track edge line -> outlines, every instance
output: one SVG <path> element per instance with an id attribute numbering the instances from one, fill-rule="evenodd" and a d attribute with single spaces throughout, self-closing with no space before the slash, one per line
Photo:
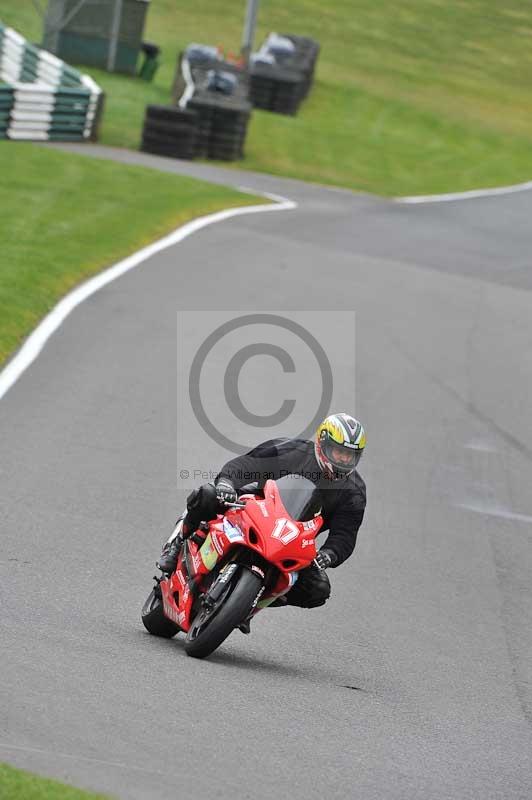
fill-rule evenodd
<path id="1" fill-rule="evenodd" d="M 205 227 L 239 216 L 256 213 L 291 210 L 297 208 L 297 203 L 283 196 L 262 192 L 254 192 L 275 202 L 269 204 L 235 207 L 192 219 L 160 239 L 144 247 L 85 281 L 62 298 L 29 335 L 18 351 L 0 371 L 0 401 L 37 358 L 50 338 L 77 306 L 104 287 L 141 264 L 150 257 L 184 240 Z"/>

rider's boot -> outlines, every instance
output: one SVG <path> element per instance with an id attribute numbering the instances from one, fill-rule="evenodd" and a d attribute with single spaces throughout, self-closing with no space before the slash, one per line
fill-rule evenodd
<path id="1" fill-rule="evenodd" d="M 183 540 L 181 535 L 179 535 L 170 542 L 167 542 L 164 546 L 158 561 L 158 566 L 161 571 L 169 574 L 175 571 L 179 553 Z"/>
<path id="2" fill-rule="evenodd" d="M 189 534 L 188 526 L 180 519 L 177 523 L 177 532 L 164 546 L 160 557 L 157 563 L 162 572 L 170 574 L 176 570 L 179 553 L 184 540 Z"/>

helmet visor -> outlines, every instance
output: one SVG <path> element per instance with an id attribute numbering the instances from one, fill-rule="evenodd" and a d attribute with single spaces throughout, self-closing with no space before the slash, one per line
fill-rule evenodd
<path id="1" fill-rule="evenodd" d="M 353 471 L 361 457 L 362 450 L 347 447 L 331 441 L 327 441 L 323 445 L 324 454 L 333 466 L 336 472 L 340 474 L 348 474 Z"/>

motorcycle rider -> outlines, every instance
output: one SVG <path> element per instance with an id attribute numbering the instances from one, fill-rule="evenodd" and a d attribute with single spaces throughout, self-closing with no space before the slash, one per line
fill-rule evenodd
<path id="1" fill-rule="evenodd" d="M 301 475 L 311 480 L 318 488 L 322 503 L 323 529 L 330 533 L 311 566 L 301 571 L 296 583 L 285 596 L 285 604 L 311 608 L 323 605 L 330 596 L 330 582 L 325 570 L 339 566 L 352 554 L 366 505 L 366 486 L 356 468 L 365 448 L 366 438 L 363 426 L 357 419 L 347 413 L 337 413 L 328 416 L 319 426 L 313 440 L 283 438 L 266 441 L 243 455 L 233 458 L 223 466 L 213 483 L 208 483 L 193 491 L 187 499 L 187 511 L 178 534 L 165 545 L 158 563 L 162 572 L 171 573 L 176 569 L 179 550 L 184 538 L 192 535 L 203 521 L 211 520 L 224 510 L 223 502 L 236 502 L 242 486 L 257 480 L 260 492 L 268 478 L 277 479 L 287 474 Z"/>

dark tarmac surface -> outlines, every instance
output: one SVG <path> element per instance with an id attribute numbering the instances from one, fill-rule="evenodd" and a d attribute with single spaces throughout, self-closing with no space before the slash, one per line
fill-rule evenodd
<path id="1" fill-rule="evenodd" d="M 417 207 L 286 180 L 108 150 L 107 155 L 289 197 L 299 203 L 297 210 L 239 217 L 208 228 L 156 256 L 87 300 L 68 318 L 37 360 L 0 402 L 1 615 L 0 760 L 122 798 L 363 798 L 367 800 L 528 800 L 532 795 L 532 498 L 530 491 L 532 451 L 532 323 L 531 192 Z M 318 610 L 276 609 L 259 615 L 248 638 L 236 631 L 208 662 L 187 658 L 180 638 L 166 642 L 146 635 L 139 616 L 162 540 L 169 533 L 184 491 L 176 491 L 176 310 L 356 310 L 356 411 L 368 430 L 368 450 L 360 466 L 368 485 L 368 511 L 353 558 L 332 573 L 333 597 Z"/>

